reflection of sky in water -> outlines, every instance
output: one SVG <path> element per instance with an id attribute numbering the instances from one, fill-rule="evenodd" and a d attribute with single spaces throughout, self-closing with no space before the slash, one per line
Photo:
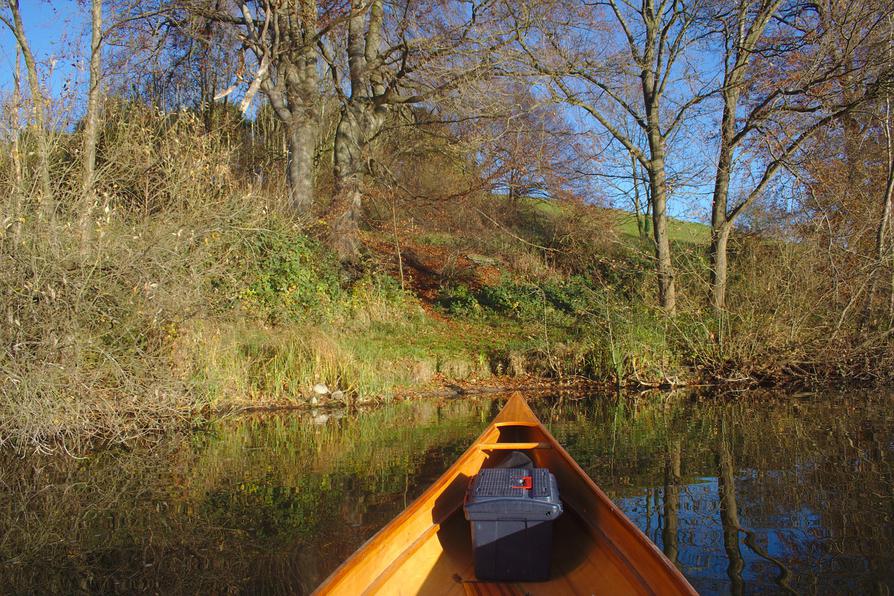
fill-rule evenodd
<path id="1" fill-rule="evenodd" d="M 676 543 L 678 565 L 701 593 L 759 593 L 892 594 L 894 579 L 894 394 L 876 390 L 853 396 L 839 395 L 828 398 L 666 402 L 650 399 L 617 400 L 596 405 L 573 421 L 553 423 L 558 437 L 604 490 L 659 547 L 672 554 L 665 542 L 665 483 L 671 484 L 669 504 L 677 492 Z M 734 499 L 738 522 L 720 511 L 724 497 Z M 735 536 L 737 549 L 728 554 L 724 536 Z M 680 479 L 674 491 L 671 475 L 677 468 Z M 734 487 L 723 484 L 728 471 L 732 474 Z M 740 571 L 729 563 L 739 561 Z"/>
<path id="2" fill-rule="evenodd" d="M 808 507 L 761 516 L 761 504 L 738 503 L 739 516 L 738 547 L 743 565 L 741 575 L 746 592 L 779 592 L 787 588 L 800 592 L 836 593 L 845 592 L 862 592 L 860 581 L 873 566 L 867 558 L 829 552 L 830 532 L 822 526 L 822 516 Z M 720 505 L 721 499 L 719 481 L 717 477 L 702 477 L 679 486 L 679 507 L 677 513 L 677 531 L 678 565 L 699 593 L 727 593 L 731 591 L 731 582 L 728 576 L 729 559 L 724 544 L 724 531 Z M 638 495 L 619 497 L 614 500 L 630 519 L 661 549 L 667 551 L 663 535 L 665 523 L 664 488 L 660 486 L 642 490 Z M 750 483 L 785 480 L 790 475 L 780 471 L 764 472 L 761 480 L 747 470 L 736 479 L 736 493 L 740 500 L 748 493 Z M 886 564 L 881 573 L 894 580 L 894 569 Z M 753 509 L 759 512 L 752 518 L 746 512 Z M 888 593 L 880 583 L 881 593 Z"/>

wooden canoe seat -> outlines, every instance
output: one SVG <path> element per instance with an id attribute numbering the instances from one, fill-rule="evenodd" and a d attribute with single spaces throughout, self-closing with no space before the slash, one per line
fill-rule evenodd
<path id="1" fill-rule="evenodd" d="M 484 443 L 478 444 L 478 449 L 488 451 L 499 450 L 522 450 L 545 449 L 551 449 L 552 447 L 549 443 L 541 442 L 505 442 L 501 443 Z"/>
<path id="2" fill-rule="evenodd" d="M 520 427 L 535 428 L 539 426 L 539 423 L 530 422 L 524 421 L 514 421 L 510 422 L 497 422 L 493 424 L 493 427 L 498 429 L 508 427 Z"/>

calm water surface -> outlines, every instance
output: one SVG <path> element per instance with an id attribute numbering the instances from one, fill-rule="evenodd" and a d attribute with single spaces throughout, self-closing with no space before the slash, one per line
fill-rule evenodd
<path id="1" fill-rule="evenodd" d="M 0 593 L 305 593 L 313 589 L 335 566 L 411 501 L 455 459 L 497 412 L 503 400 L 480 399 L 437 403 L 396 404 L 350 417 L 293 414 L 224 420 L 191 438 L 99 453 L 87 459 L 0 456 Z M 543 398 L 531 404 L 561 442 L 630 517 L 675 562 L 701 593 L 769 592 L 890 594 L 894 585 L 894 395 L 877 391 L 808 397 L 741 395 L 734 400 L 671 396 Z"/>

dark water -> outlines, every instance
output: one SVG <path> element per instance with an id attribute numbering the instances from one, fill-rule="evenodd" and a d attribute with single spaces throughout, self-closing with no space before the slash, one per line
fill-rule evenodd
<path id="1" fill-rule="evenodd" d="M 0 593 L 301 593 L 310 591 L 344 558 L 413 499 L 456 458 L 499 409 L 500 400 L 399 404 L 347 418 L 282 415 L 225 420 L 191 438 L 96 454 L 87 459 L 0 456 Z M 894 586 L 894 395 L 863 392 L 798 398 L 762 395 L 706 400 L 688 396 L 592 397 L 536 400 L 532 405 L 574 457 L 703 593 L 775 592 L 889 594 Z"/>

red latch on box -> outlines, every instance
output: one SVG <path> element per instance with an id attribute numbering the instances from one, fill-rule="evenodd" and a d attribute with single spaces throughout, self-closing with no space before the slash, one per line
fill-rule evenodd
<path id="1" fill-rule="evenodd" d="M 531 490 L 533 486 L 532 481 L 532 476 L 525 476 L 517 480 L 521 483 L 512 487 L 513 488 L 520 489 Z"/>

